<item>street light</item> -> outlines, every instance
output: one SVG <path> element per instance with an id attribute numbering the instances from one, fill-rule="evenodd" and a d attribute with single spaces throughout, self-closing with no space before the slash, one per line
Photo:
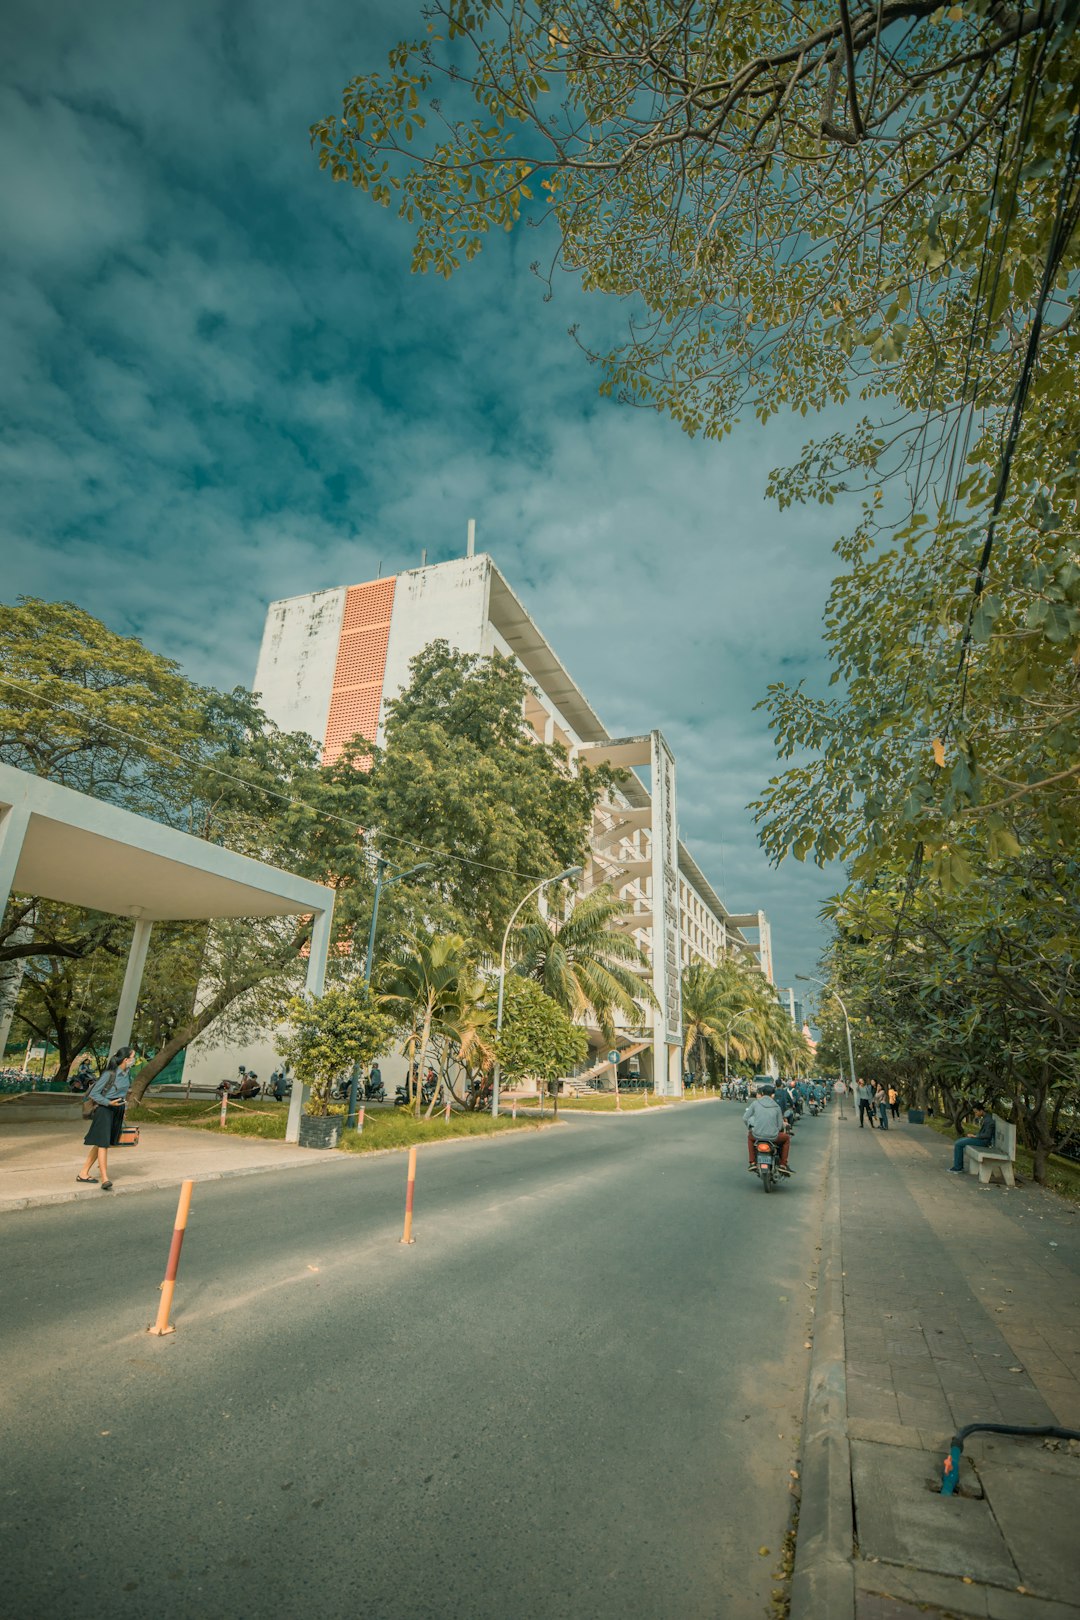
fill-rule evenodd
<path id="1" fill-rule="evenodd" d="M 796 979 L 805 982 L 813 982 L 818 984 L 837 1000 L 844 1016 L 849 1060 L 850 1082 L 853 1098 L 855 1093 L 856 1080 L 850 1023 L 844 1002 L 837 991 L 816 977 L 804 974 L 795 974 Z M 841 1063 L 841 1079 L 842 1077 L 842 1061 Z"/>
<path id="2" fill-rule="evenodd" d="M 387 878 L 385 874 L 390 863 L 384 857 L 378 857 L 376 863 L 376 877 L 372 919 L 370 926 L 364 974 L 364 984 L 367 988 L 371 982 L 376 932 L 382 890 L 398 882 L 432 866 L 432 861 L 424 861 Z M 361 1067 L 359 1061 L 354 1065 L 350 1086 L 346 1128 L 355 1128 L 358 1115 L 358 1089 Z"/>
<path id="3" fill-rule="evenodd" d="M 526 903 L 544 888 L 567 879 L 580 877 L 585 869 L 580 866 L 571 866 L 557 874 L 542 880 L 521 899 L 511 915 L 504 934 L 500 960 L 496 1031 L 496 1042 L 501 1033 L 504 1005 L 506 958 L 509 936 L 516 918 Z M 497 1060 L 493 1069 L 492 1118 L 499 1117 L 500 1065 Z"/>

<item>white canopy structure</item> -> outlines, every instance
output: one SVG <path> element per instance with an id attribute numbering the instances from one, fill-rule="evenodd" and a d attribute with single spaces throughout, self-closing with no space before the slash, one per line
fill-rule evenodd
<path id="1" fill-rule="evenodd" d="M 334 901 L 331 889 L 17 769 L 0 764 L 0 917 L 12 892 L 132 918 L 134 930 L 111 1040 L 111 1051 L 129 1042 L 154 921 L 312 915 L 313 927 L 307 970 L 307 990 L 318 996 L 324 985 Z M 295 1140 L 299 1122 L 300 1088 L 295 1087 L 287 1139 Z"/>

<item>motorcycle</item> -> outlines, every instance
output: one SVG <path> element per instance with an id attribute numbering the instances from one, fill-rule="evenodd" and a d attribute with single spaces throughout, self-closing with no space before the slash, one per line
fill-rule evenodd
<path id="1" fill-rule="evenodd" d="M 809 1114 L 813 1117 L 818 1117 L 821 1112 L 821 1107 L 816 1097 L 811 1097 L 807 1103 Z"/>
<path id="2" fill-rule="evenodd" d="M 758 1139 L 756 1143 L 756 1170 L 765 1192 L 769 1193 L 781 1183 L 784 1178 L 780 1175 L 776 1143 L 765 1139 Z"/>
<path id="3" fill-rule="evenodd" d="M 364 1097 L 366 1102 L 385 1102 L 386 1098 L 385 1089 L 382 1080 L 373 1081 L 369 1078 L 365 1083 L 364 1090 Z"/>
<path id="4" fill-rule="evenodd" d="M 411 1102 L 409 1087 L 406 1082 L 396 1088 L 395 1097 L 395 1105 L 399 1107 L 409 1106 Z M 425 1080 L 421 1090 L 421 1100 L 423 1105 L 430 1103 L 435 1093 L 435 1081 Z"/>

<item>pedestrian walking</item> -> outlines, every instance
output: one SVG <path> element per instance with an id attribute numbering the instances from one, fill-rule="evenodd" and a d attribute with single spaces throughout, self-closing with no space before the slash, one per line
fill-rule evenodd
<path id="1" fill-rule="evenodd" d="M 875 1121 L 873 1106 L 873 1094 L 869 1083 L 863 1080 L 858 1080 L 855 1087 L 855 1095 L 858 1106 L 859 1128 L 863 1128 L 867 1118 L 874 1129 Z"/>
<path id="2" fill-rule="evenodd" d="M 887 1094 L 884 1087 L 878 1082 L 874 1092 L 874 1105 L 878 1116 L 879 1128 L 883 1130 L 889 1130 L 889 1107 Z"/>
<path id="3" fill-rule="evenodd" d="M 135 1054 L 132 1047 L 121 1047 L 111 1058 L 89 1093 L 89 1100 L 95 1105 L 84 1142 L 90 1149 L 86 1162 L 76 1178 L 79 1183 L 99 1185 L 103 1191 L 111 1189 L 113 1185 L 108 1173 L 107 1150 L 118 1141 L 122 1129 L 127 1095 L 130 1085 L 130 1070 Z M 96 1160 L 101 1177 L 90 1175 Z"/>
<path id="4" fill-rule="evenodd" d="M 890 1110 L 894 1119 L 899 1119 L 899 1095 L 895 1086 L 888 1087 L 888 1101 Z"/>

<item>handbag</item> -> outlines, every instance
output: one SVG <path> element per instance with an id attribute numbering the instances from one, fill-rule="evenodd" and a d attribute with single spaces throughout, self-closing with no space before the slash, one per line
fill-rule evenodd
<path id="1" fill-rule="evenodd" d="M 87 1120 L 92 1118 L 96 1109 L 97 1103 L 88 1095 L 84 1097 L 82 1104 L 82 1118 Z"/>
<path id="2" fill-rule="evenodd" d="M 130 1125 L 125 1123 L 122 1127 L 117 1142 L 117 1146 L 138 1146 L 140 1138 L 140 1129 L 138 1125 Z"/>

